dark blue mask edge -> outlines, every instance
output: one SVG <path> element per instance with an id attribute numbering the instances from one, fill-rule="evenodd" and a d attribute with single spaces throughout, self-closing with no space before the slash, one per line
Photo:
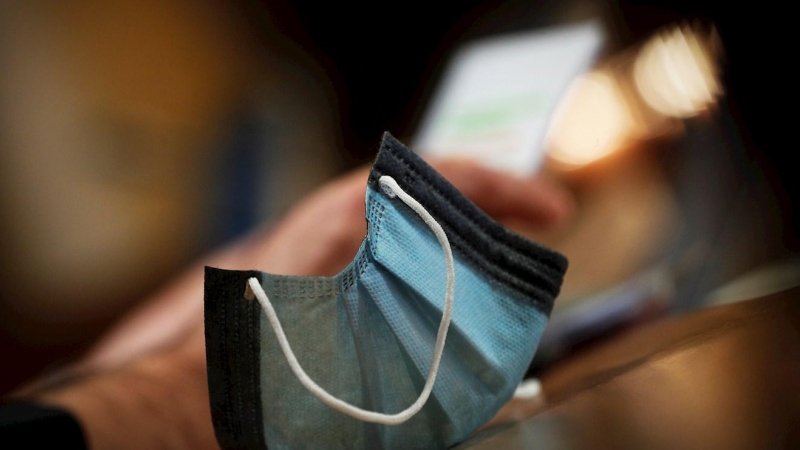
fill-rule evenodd
<path id="1" fill-rule="evenodd" d="M 247 281 L 250 277 L 262 278 L 259 271 L 235 271 L 206 267 L 204 287 L 204 314 L 207 370 L 212 421 L 218 443 L 222 449 L 267 449 L 263 431 L 263 422 L 261 402 L 260 365 L 260 319 L 263 313 L 258 301 L 245 301 L 244 294 Z M 221 301 L 221 299 L 241 299 L 241 301 Z"/>
<path id="2" fill-rule="evenodd" d="M 383 175 L 392 176 L 406 192 L 422 204 L 438 221 L 448 236 L 455 251 L 476 268 L 489 275 L 493 280 L 518 291 L 534 301 L 545 314 L 549 315 L 562 283 L 568 264 L 567 259 L 559 253 L 531 241 L 509 230 L 495 221 L 468 199 L 429 165 L 387 132 L 383 137 L 379 152 L 370 174 L 368 182 L 374 189 L 379 189 L 378 180 Z"/>

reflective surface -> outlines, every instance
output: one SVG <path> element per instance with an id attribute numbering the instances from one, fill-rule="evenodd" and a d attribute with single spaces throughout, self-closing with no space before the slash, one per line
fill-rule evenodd
<path id="1" fill-rule="evenodd" d="M 601 347 L 592 349 L 548 371 L 542 378 L 546 399 L 530 400 L 509 405 L 495 420 L 497 424 L 457 448 L 462 449 L 480 449 L 665 448 L 741 449 L 800 448 L 800 355 L 800 288 L 779 294 L 742 303 L 717 307 L 665 321 L 628 333 Z"/>

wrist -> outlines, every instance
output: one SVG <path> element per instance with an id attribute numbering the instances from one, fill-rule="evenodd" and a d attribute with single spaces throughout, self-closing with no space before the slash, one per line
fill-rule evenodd
<path id="1" fill-rule="evenodd" d="M 121 370 L 94 375 L 59 389 L 39 395 L 36 400 L 66 409 L 74 414 L 83 427 L 89 447 L 94 449 L 121 448 L 202 448 L 214 443 L 213 435 L 210 431 L 210 415 L 206 392 L 205 376 L 198 380 L 197 373 L 188 371 L 194 363 L 184 361 L 178 355 L 164 354 L 136 362 Z"/>

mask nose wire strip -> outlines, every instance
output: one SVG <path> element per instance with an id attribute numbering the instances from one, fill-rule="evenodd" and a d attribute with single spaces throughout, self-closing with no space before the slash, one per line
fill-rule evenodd
<path id="1" fill-rule="evenodd" d="M 386 414 L 362 409 L 333 396 L 313 381 L 301 367 L 289 343 L 269 298 L 256 278 L 250 278 L 247 283 L 261 305 L 272 327 L 281 348 L 291 369 L 303 386 L 320 400 L 332 408 L 357 419 L 367 422 L 389 425 L 399 425 L 411 418 L 422 409 L 429 397 L 436 379 L 446 339 L 452 316 L 455 280 L 454 259 L 448 238 L 440 225 L 423 206 L 403 190 L 391 176 L 382 176 L 379 180 L 382 190 L 391 198 L 396 196 L 417 213 L 433 232 L 443 249 L 447 274 L 444 308 L 436 339 L 430 370 L 422 391 L 414 403 L 404 410 L 395 414 Z"/>

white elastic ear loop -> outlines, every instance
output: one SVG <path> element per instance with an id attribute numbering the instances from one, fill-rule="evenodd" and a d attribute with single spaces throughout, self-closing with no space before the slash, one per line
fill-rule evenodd
<path id="1" fill-rule="evenodd" d="M 433 232 L 438 240 L 444 252 L 447 275 L 445 299 L 442 318 L 439 327 L 429 373 L 422 391 L 416 401 L 406 409 L 396 414 L 387 414 L 364 410 L 333 396 L 313 381 L 302 368 L 293 352 L 273 307 L 257 278 L 250 278 L 247 283 L 262 307 L 273 329 L 277 339 L 291 369 L 303 386 L 328 406 L 362 421 L 390 425 L 399 425 L 411 418 L 424 406 L 430 395 L 437 375 L 452 315 L 454 293 L 455 275 L 453 255 L 448 238 L 439 224 L 422 205 L 400 188 L 391 176 L 383 176 L 378 180 L 384 192 L 391 197 L 396 196 L 417 213 Z"/>

